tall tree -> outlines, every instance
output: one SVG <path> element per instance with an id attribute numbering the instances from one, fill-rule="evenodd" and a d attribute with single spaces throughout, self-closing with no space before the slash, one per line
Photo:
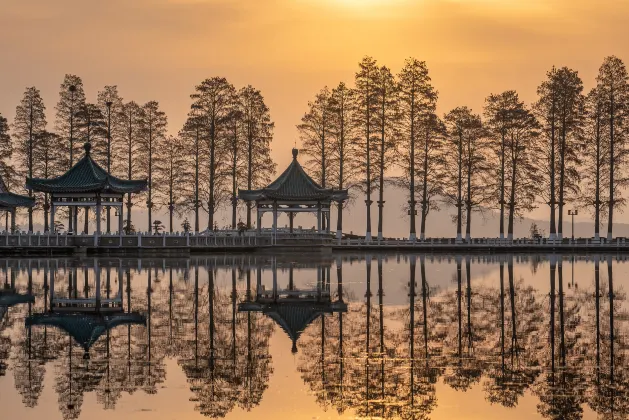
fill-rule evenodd
<path id="1" fill-rule="evenodd" d="M 234 87 L 224 78 L 214 77 L 205 80 L 195 87 L 195 93 L 191 95 L 193 102 L 193 107 L 198 108 L 202 117 L 207 130 L 207 144 L 209 152 L 208 173 L 208 199 L 207 203 L 208 219 L 208 230 L 214 226 L 214 215 L 217 210 L 220 203 L 219 196 L 219 188 L 221 183 L 217 181 L 218 167 L 222 160 L 217 158 L 217 152 L 222 151 L 221 145 L 226 127 L 226 122 L 229 110 L 230 101 L 234 94 Z"/>
<path id="2" fill-rule="evenodd" d="M 489 147 L 493 153 L 491 157 L 495 159 L 496 163 L 493 178 L 497 181 L 491 184 L 497 199 L 499 207 L 500 228 L 499 229 L 500 238 L 504 239 L 504 234 L 506 175 L 506 142 L 512 114 L 513 110 L 518 107 L 518 97 L 516 91 L 504 91 L 500 94 L 492 94 L 486 98 L 484 112 L 489 143 Z"/>
<path id="3" fill-rule="evenodd" d="M 235 89 L 234 94 L 230 101 L 230 109 L 227 116 L 227 130 L 225 138 L 226 142 L 226 151 L 228 164 L 227 169 L 231 178 L 231 200 L 232 208 L 231 226 L 234 230 L 237 225 L 237 219 L 238 199 L 237 197 L 239 185 L 241 185 L 241 179 L 244 179 L 243 173 L 244 169 L 243 159 L 244 145 L 243 114 L 242 105 Z"/>
<path id="4" fill-rule="evenodd" d="M 153 200 L 153 188 L 154 164 L 155 156 L 166 136 L 167 124 L 167 118 L 165 113 L 160 109 L 158 101 L 150 101 L 142 107 L 144 118 L 144 122 L 142 135 L 140 136 L 141 156 L 142 167 L 147 176 L 148 180 L 147 202 L 146 202 L 148 214 L 148 227 L 147 231 L 151 231 L 153 226 L 152 213 L 154 205 Z"/>
<path id="5" fill-rule="evenodd" d="M 39 137 L 46 127 L 45 105 L 38 89 L 31 87 L 26 89 L 23 97 L 16 109 L 16 113 L 13 125 L 14 136 L 17 144 L 16 150 L 17 154 L 17 159 L 24 171 L 19 175 L 31 177 L 34 177 L 34 151 L 37 145 L 36 141 Z M 28 228 L 29 232 L 33 232 L 33 208 L 28 208 Z M 33 192 L 29 189 L 29 196 L 33 198 Z"/>
<path id="6" fill-rule="evenodd" d="M 3 153 L 0 153 L 0 178 L 4 185 L 9 185 L 14 178 L 16 177 L 15 170 L 12 163 L 13 145 L 9 130 L 7 119 L 0 114 L 0 149 Z M 9 222 L 8 224 L 9 211 L 7 211 L 5 215 L 5 229 L 8 231 Z"/>
<path id="7" fill-rule="evenodd" d="M 355 92 L 343 83 L 340 84 L 332 90 L 328 103 L 330 123 L 329 127 L 331 141 L 330 146 L 330 167 L 328 171 L 330 184 L 339 189 L 344 189 L 350 187 L 357 177 L 357 164 L 356 157 L 357 149 L 355 121 L 353 119 L 353 112 L 355 104 Z M 341 239 L 342 231 L 343 209 L 347 203 L 337 203 L 337 238 Z"/>
<path id="8" fill-rule="evenodd" d="M 115 174 L 117 165 L 112 165 L 120 156 L 115 155 L 118 148 L 117 143 L 124 133 L 123 120 L 121 116 L 123 108 L 123 101 L 118 92 L 116 85 L 107 85 L 103 90 L 98 92 L 97 103 L 107 122 L 107 135 L 106 168 L 108 173 Z M 111 232 L 111 206 L 106 206 L 106 231 Z"/>
<path id="9" fill-rule="evenodd" d="M 537 153 L 536 160 L 538 164 L 538 171 L 543 175 L 544 183 L 542 191 L 542 199 L 550 206 L 550 227 L 549 238 L 555 240 L 557 231 L 556 224 L 556 192 L 557 176 L 556 172 L 557 152 L 557 138 L 559 91 L 556 74 L 557 70 L 553 67 L 547 74 L 547 79 L 537 88 L 538 100 L 534 105 L 534 109 L 537 117 L 542 126 L 542 135 L 539 139 L 539 143 L 536 149 Z"/>
<path id="10" fill-rule="evenodd" d="M 621 209 L 626 203 L 626 199 L 621 195 L 621 191 L 629 185 L 629 178 L 624 173 L 624 165 L 627 161 L 629 151 L 627 147 L 629 143 L 629 78 L 624 62 L 613 55 L 604 59 L 597 78 L 597 88 L 600 92 L 603 108 L 606 115 L 609 154 L 608 158 L 609 184 L 608 211 L 608 224 L 607 239 L 611 240 L 613 236 L 613 219 L 614 209 Z"/>
<path id="11" fill-rule="evenodd" d="M 399 102 L 398 87 L 394 77 L 389 68 L 383 66 L 379 68 L 375 78 L 376 82 L 375 86 L 377 106 L 376 107 L 376 123 L 378 131 L 378 158 L 377 162 L 378 174 L 378 191 L 379 195 L 378 206 L 378 240 L 383 240 L 383 223 L 384 215 L 383 211 L 385 202 L 384 195 L 385 174 L 386 170 L 393 162 L 395 157 L 394 153 L 396 145 L 399 116 Z"/>
<path id="12" fill-rule="evenodd" d="M 65 154 L 63 146 L 63 140 L 55 133 L 44 130 L 39 133 L 36 140 L 37 147 L 34 150 L 34 160 L 35 164 L 34 171 L 37 177 L 48 178 L 60 175 L 65 171 L 65 168 L 59 164 L 64 162 Z M 55 226 L 49 226 L 50 197 L 45 193 L 43 206 L 44 214 L 44 231 L 47 232 L 54 230 Z"/>
<path id="13" fill-rule="evenodd" d="M 194 162 L 194 173 L 192 181 L 192 189 L 188 188 L 185 189 L 186 200 L 184 206 L 194 211 L 194 232 L 199 232 L 199 219 L 200 197 L 199 189 L 200 183 L 200 166 L 202 158 L 202 148 L 203 132 L 204 126 L 202 121 L 202 117 L 198 114 L 198 109 L 193 108 L 190 112 L 186 121 L 178 136 L 182 139 L 184 146 L 183 151 L 188 158 Z"/>
<path id="14" fill-rule="evenodd" d="M 145 130 L 145 114 L 144 109 L 135 102 L 131 101 L 123 105 L 120 113 L 121 123 L 123 129 L 121 137 L 120 148 L 120 156 L 124 156 L 120 161 L 121 171 L 126 174 L 127 179 L 132 179 L 146 176 L 140 157 L 140 150 L 142 146 L 142 140 Z M 136 195 L 128 194 L 127 199 L 127 216 L 125 230 L 129 234 L 132 226 L 132 208 L 134 204 L 134 198 L 137 202 L 140 196 Z"/>
<path id="15" fill-rule="evenodd" d="M 485 162 L 485 152 L 483 142 L 483 128 L 480 117 L 466 107 L 458 107 L 448 113 L 445 117 L 445 122 L 447 130 L 446 145 L 450 151 L 447 155 L 445 161 L 444 188 L 444 198 L 447 203 L 457 208 L 455 219 L 457 223 L 457 241 L 461 240 L 462 221 L 464 216 L 466 221 L 466 242 L 471 239 L 471 219 L 472 211 L 476 209 L 487 199 L 484 182 Z M 464 206 L 467 212 L 463 215 Z"/>
<path id="16" fill-rule="evenodd" d="M 81 152 L 81 144 L 78 140 L 77 123 L 77 113 L 85 103 L 85 95 L 81 78 L 75 75 L 66 74 L 60 88 L 59 99 L 55 108 L 56 112 L 55 125 L 56 132 L 64 141 L 66 145 L 66 150 L 65 167 L 68 169 L 73 166 Z M 74 226 L 77 208 L 69 207 L 68 216 L 68 231 L 72 231 L 77 230 L 77 226 Z"/>
<path id="17" fill-rule="evenodd" d="M 375 178 L 376 165 L 372 166 L 371 155 L 374 151 L 374 138 L 377 129 L 376 120 L 376 116 L 378 109 L 378 102 L 376 84 L 376 79 L 379 73 L 379 69 L 375 60 L 371 57 L 365 56 L 359 64 L 359 69 L 355 76 L 356 106 L 355 116 L 357 127 L 362 133 L 362 152 L 360 155 L 362 170 L 365 175 L 365 180 L 361 182 L 361 186 L 366 195 L 366 230 L 365 239 L 370 242 L 372 238 L 371 225 L 371 193 L 376 189 Z"/>
<path id="18" fill-rule="evenodd" d="M 412 58 L 406 60 L 405 65 L 398 76 L 400 123 L 400 142 L 398 161 L 401 165 L 404 175 L 397 179 L 409 190 L 408 212 L 410 221 L 409 232 L 409 240 L 416 241 L 416 195 L 417 189 L 416 178 L 420 168 L 424 169 L 420 158 L 423 151 L 421 144 L 424 137 L 422 133 L 422 120 L 429 114 L 433 114 L 436 108 L 437 93 L 432 86 L 427 67 L 425 62 Z"/>
<path id="19" fill-rule="evenodd" d="M 579 158 L 577 150 L 580 142 L 584 99 L 582 93 L 583 89 L 582 82 L 576 71 L 563 67 L 557 71 L 556 77 L 559 90 L 558 112 L 559 136 L 559 154 L 558 171 L 559 175 L 558 192 L 558 225 L 557 234 L 559 239 L 563 239 L 563 209 L 567 201 L 571 201 L 578 195 L 578 187 L 579 173 L 577 169 Z"/>
<path id="20" fill-rule="evenodd" d="M 579 152 L 582 159 L 580 201 L 582 206 L 594 215 L 594 236 L 597 241 L 600 237 L 600 227 L 603 219 L 607 214 L 608 190 L 609 174 L 607 170 L 609 162 L 609 144 L 606 140 L 608 126 L 606 122 L 602 96 L 598 88 L 593 88 L 586 97 L 584 133 L 583 140 Z"/>
<path id="21" fill-rule="evenodd" d="M 507 238 L 513 241 L 514 223 L 514 217 L 520 217 L 525 212 L 533 210 L 541 179 L 540 175 L 536 172 L 533 159 L 536 140 L 539 135 L 539 125 L 534 115 L 519 100 L 516 93 L 516 107 L 509 112 L 508 132 L 505 144 L 505 160 L 507 164 L 506 182 L 505 188 L 508 193 L 508 223 Z"/>
<path id="22" fill-rule="evenodd" d="M 314 101 L 308 103 L 308 111 L 302 116 L 301 123 L 297 125 L 301 144 L 302 153 L 307 156 L 306 165 L 311 172 L 320 174 L 319 181 L 321 186 L 325 189 L 329 177 L 332 160 L 327 158 L 331 148 L 330 144 L 332 139 L 330 134 L 331 128 L 331 118 L 329 114 L 329 110 L 330 90 L 325 86 L 315 97 Z M 326 231 L 326 221 L 324 216 L 322 223 L 322 229 Z"/>
<path id="23" fill-rule="evenodd" d="M 169 231 L 173 233 L 173 217 L 175 213 L 181 214 L 180 206 L 184 198 L 184 189 L 180 187 L 190 182 L 192 178 L 192 174 L 189 168 L 187 157 L 182 151 L 186 146 L 180 137 L 167 136 L 165 140 L 159 143 L 155 159 L 155 174 L 154 178 L 156 181 L 155 196 L 155 200 L 159 207 L 167 207 L 169 214 Z"/>
<path id="24" fill-rule="evenodd" d="M 270 112 L 260 91 L 249 85 L 239 90 L 238 94 L 240 99 L 243 113 L 243 125 L 246 147 L 246 188 L 249 190 L 266 186 L 271 179 L 276 167 L 270 156 L 270 146 L 273 136 L 274 124 L 271 119 Z M 247 227 L 251 229 L 251 216 L 252 204 L 247 202 Z"/>
<path id="25" fill-rule="evenodd" d="M 439 210 L 439 204 L 438 199 L 442 196 L 443 190 L 443 182 L 445 161 L 444 152 L 444 140 L 446 133 L 445 125 L 435 112 L 423 112 L 420 121 L 419 129 L 420 131 L 419 153 L 417 157 L 421 165 L 420 169 L 417 171 L 420 178 L 421 198 L 420 206 L 421 210 L 420 239 L 423 241 L 426 237 L 426 223 L 430 210 Z"/>

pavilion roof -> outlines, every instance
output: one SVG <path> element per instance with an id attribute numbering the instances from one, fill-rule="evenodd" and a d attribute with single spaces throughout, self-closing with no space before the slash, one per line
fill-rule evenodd
<path id="1" fill-rule="evenodd" d="M 0 177 L 0 208 L 30 207 L 33 207 L 35 204 L 35 200 L 27 196 L 11 193 L 8 189 L 2 177 Z"/>
<path id="2" fill-rule="evenodd" d="M 146 325 L 146 317 L 138 313 L 130 313 L 106 315 L 98 314 L 70 313 L 54 313 L 48 313 L 34 314 L 25 320 L 26 326 L 43 325 L 49 325 L 54 326 L 64 331 L 74 338 L 77 343 L 82 346 L 86 353 L 102 334 L 120 325 L 129 325 L 133 324 Z"/>
<path id="3" fill-rule="evenodd" d="M 27 178 L 26 183 L 26 187 L 31 190 L 48 193 L 98 193 L 109 192 L 122 194 L 129 193 L 136 193 L 145 190 L 147 186 L 147 180 L 126 180 L 118 178 L 110 174 L 93 160 L 90 153 L 91 147 L 90 143 L 86 143 L 84 147 L 85 149 L 85 155 L 71 168 L 65 173 L 59 177 L 47 179 L 39 178 Z"/>
<path id="4" fill-rule="evenodd" d="M 295 201 L 340 201 L 348 199 L 348 191 L 322 187 L 309 176 L 297 160 L 298 150 L 294 148 L 292 151 L 293 155 L 293 159 L 291 163 L 279 177 L 265 188 L 254 190 L 239 190 L 239 198 L 247 201 L 270 200 Z"/>

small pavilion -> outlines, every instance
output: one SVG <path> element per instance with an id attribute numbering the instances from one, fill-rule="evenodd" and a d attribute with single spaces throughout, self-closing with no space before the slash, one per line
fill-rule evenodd
<path id="1" fill-rule="evenodd" d="M 26 178 L 26 188 L 33 191 L 50 194 L 51 201 L 50 220 L 51 229 L 54 229 L 55 211 L 57 207 L 66 206 L 74 210 L 74 220 L 73 224 L 75 231 L 77 226 L 77 207 L 86 207 L 86 220 L 88 219 L 88 208 L 95 207 L 96 215 L 96 234 L 101 235 L 101 206 L 117 208 L 118 218 L 118 233 L 123 234 L 123 195 L 141 192 L 147 188 L 147 180 L 126 180 L 118 178 L 110 174 L 97 163 L 93 159 L 90 153 L 92 145 L 88 142 L 84 144 L 85 155 L 71 168 L 64 174 L 58 177 L 49 179 L 35 178 Z"/>
<path id="2" fill-rule="evenodd" d="M 16 209 L 19 207 L 25 207 L 30 208 L 34 206 L 35 202 L 31 197 L 11 193 L 8 189 L 3 179 L 0 176 L 0 211 L 3 211 L 11 215 L 11 231 L 14 232 L 16 228 Z"/>
<path id="3" fill-rule="evenodd" d="M 290 232 L 293 233 L 293 220 L 296 213 L 303 212 L 316 213 L 317 219 L 317 232 L 322 233 L 322 220 L 325 219 L 326 233 L 329 233 L 330 225 L 330 209 L 332 201 L 341 204 L 349 197 L 347 189 L 340 190 L 331 188 L 323 188 L 308 175 L 298 161 L 298 149 L 292 148 L 293 161 L 279 177 L 265 188 L 254 190 L 239 190 L 238 198 L 248 202 L 256 201 L 257 217 L 257 230 L 261 231 L 262 216 L 267 212 L 273 212 L 273 235 L 277 234 L 277 214 L 283 212 L 288 214 L 290 225 Z"/>

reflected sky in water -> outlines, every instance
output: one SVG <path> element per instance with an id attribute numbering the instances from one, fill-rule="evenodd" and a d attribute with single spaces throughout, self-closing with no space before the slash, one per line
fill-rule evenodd
<path id="1" fill-rule="evenodd" d="M 339 418 L 468 419 L 537 418 L 562 419 L 628 418 L 629 414 L 629 389 L 626 282 L 628 265 L 621 256 L 522 255 L 456 256 L 342 254 L 338 256 L 215 256 L 174 259 L 81 258 L 71 259 L 0 259 L 0 403 L 5 419 L 106 419 L 114 415 L 123 418 L 177 419 L 214 418 L 249 419 L 334 419 Z"/>

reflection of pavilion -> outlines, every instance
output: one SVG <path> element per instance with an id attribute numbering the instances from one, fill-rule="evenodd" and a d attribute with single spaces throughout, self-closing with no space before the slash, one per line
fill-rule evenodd
<path id="1" fill-rule="evenodd" d="M 106 288 L 107 294 L 105 298 L 101 298 L 101 268 L 94 263 L 95 283 L 95 297 L 89 297 L 87 283 L 87 272 L 85 268 L 85 293 L 83 297 L 70 293 L 67 298 L 57 297 L 55 287 L 55 270 L 50 273 L 50 309 L 45 313 L 34 314 L 28 317 L 25 321 L 26 326 L 53 326 L 63 331 L 73 338 L 84 350 L 84 358 L 89 358 L 89 350 L 96 341 L 104 334 L 118 326 L 135 324 L 146 325 L 146 317 L 136 312 L 125 311 L 123 307 L 122 270 L 118 269 L 118 294 L 110 299 L 110 279 L 107 275 Z M 72 281 L 76 284 L 70 286 L 70 290 L 77 290 L 76 280 L 78 276 L 74 275 Z"/>
<path id="2" fill-rule="evenodd" d="M 261 283 L 261 269 L 258 269 L 256 296 L 253 302 L 248 295 L 247 300 L 239 305 L 239 312 L 260 312 L 272 319 L 282 328 L 292 341 L 292 352 L 297 353 L 297 341 L 304 330 L 318 318 L 332 313 L 347 312 L 347 305 L 342 298 L 342 292 L 338 294 L 338 300 L 332 301 L 329 285 L 329 270 L 325 267 L 317 267 L 318 280 L 315 289 L 295 288 L 293 280 L 293 267 L 289 266 L 289 283 L 287 289 L 279 289 L 277 280 L 277 265 L 272 263 L 273 285 L 271 290 L 264 290 Z M 339 281 L 339 290 L 343 289 Z M 328 277 L 328 282 L 326 282 L 326 273 Z"/>

